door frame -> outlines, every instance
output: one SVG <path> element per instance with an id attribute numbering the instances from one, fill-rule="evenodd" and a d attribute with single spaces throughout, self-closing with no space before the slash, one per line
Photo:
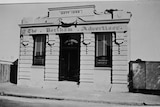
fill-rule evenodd
<path id="1" fill-rule="evenodd" d="M 80 55 L 81 41 L 81 33 L 66 33 L 64 34 L 59 34 L 60 41 L 60 45 L 59 49 L 60 47 L 59 54 L 60 52 L 59 57 L 59 76 L 58 74 L 59 81 L 69 81 L 78 82 L 79 84 L 80 78 Z M 63 47 L 64 49 L 63 45 L 64 47 L 63 42 L 64 42 L 62 38 L 64 37 L 62 36 L 69 36 L 67 37 L 71 36 L 72 39 L 72 36 L 77 36 L 78 43 L 78 47 L 77 51 L 78 53 L 78 57 L 77 62 L 78 60 L 77 65 L 78 67 L 77 71 L 78 69 L 77 73 L 78 77 L 77 76 L 75 80 L 70 80 L 65 78 L 68 78 L 73 79 L 69 77 L 66 77 L 68 75 L 65 75 L 65 71 L 62 70 L 65 69 L 61 67 L 63 67 L 62 64 L 63 64 L 62 59 L 63 58 L 62 55 L 63 53 L 62 52 L 64 51 Z M 62 76 L 63 76 L 65 77 L 61 77 Z"/>

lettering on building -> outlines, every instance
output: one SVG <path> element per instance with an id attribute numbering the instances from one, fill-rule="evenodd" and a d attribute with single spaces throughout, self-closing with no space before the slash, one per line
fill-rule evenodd
<path id="1" fill-rule="evenodd" d="M 48 27 L 38 28 L 40 27 L 34 28 L 22 28 L 21 30 L 21 34 L 39 34 L 54 33 L 73 33 L 78 32 L 76 33 L 85 32 L 98 32 L 96 31 L 101 32 L 122 32 L 127 31 L 127 26 L 124 24 L 116 24 L 118 25 L 114 24 L 116 25 L 89 25 L 81 26 L 73 27 L 75 26 L 65 28 L 63 27 Z"/>

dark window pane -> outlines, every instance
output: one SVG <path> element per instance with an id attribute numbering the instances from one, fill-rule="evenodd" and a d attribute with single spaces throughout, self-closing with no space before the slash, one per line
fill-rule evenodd
<path id="1" fill-rule="evenodd" d="M 105 67 L 109 66 L 107 67 L 111 66 L 111 56 L 112 58 L 111 53 L 111 33 L 96 33 L 96 53 L 95 57 L 96 55 L 95 66 L 98 67 Z"/>
<path id="2" fill-rule="evenodd" d="M 45 50 L 46 36 L 44 35 L 35 35 L 34 37 L 33 35 L 34 41 L 34 48 L 33 61 L 33 65 L 45 65 Z"/>

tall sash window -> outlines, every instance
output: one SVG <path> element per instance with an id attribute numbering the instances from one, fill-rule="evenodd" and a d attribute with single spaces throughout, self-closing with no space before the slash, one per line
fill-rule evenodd
<path id="1" fill-rule="evenodd" d="M 95 64 L 96 67 L 110 67 L 111 65 L 112 56 L 111 53 L 112 52 L 111 49 L 111 42 L 112 44 L 111 38 L 111 36 L 112 38 L 111 33 L 97 33 L 95 34 L 96 38 L 95 36 L 96 41 L 96 45 Z"/>
<path id="2" fill-rule="evenodd" d="M 46 36 L 44 35 L 34 35 L 33 37 L 34 41 L 34 45 L 33 58 L 33 65 L 45 65 L 45 54 L 46 40 Z"/>

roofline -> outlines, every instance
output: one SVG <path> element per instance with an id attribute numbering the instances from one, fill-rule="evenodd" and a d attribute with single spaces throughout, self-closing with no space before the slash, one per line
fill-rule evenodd
<path id="1" fill-rule="evenodd" d="M 75 9 L 88 8 L 95 8 L 95 5 L 84 5 L 80 6 L 75 6 L 63 7 L 49 8 L 48 9 L 49 11 L 62 10 L 71 9 Z"/>
<path id="2" fill-rule="evenodd" d="M 90 21 L 82 22 L 76 25 L 83 25 L 96 24 L 109 24 L 122 23 L 129 23 L 130 19 L 115 19 L 111 20 L 102 20 Z M 41 27 L 46 26 L 44 27 L 49 26 L 62 26 L 60 25 L 56 25 L 52 23 L 34 23 L 32 24 L 20 24 L 18 25 L 22 28 L 35 27 Z"/>
<path id="3" fill-rule="evenodd" d="M 12 66 L 13 62 L 11 61 L 0 60 L 0 64 L 4 63 L 7 64 L 11 64 Z"/>

